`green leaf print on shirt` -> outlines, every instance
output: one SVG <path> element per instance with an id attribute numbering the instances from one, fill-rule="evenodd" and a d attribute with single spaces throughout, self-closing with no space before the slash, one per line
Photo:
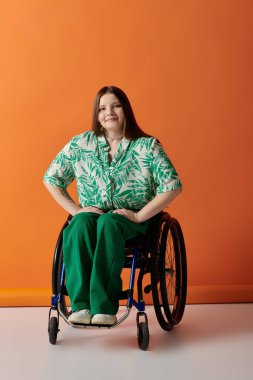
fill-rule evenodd
<path id="1" fill-rule="evenodd" d="M 125 208 L 135 210 L 139 210 L 145 206 L 156 194 L 176 189 L 181 187 L 181 183 L 176 171 L 161 145 L 155 138 L 151 138 L 143 137 L 133 141 L 123 138 L 119 146 L 119 148 L 110 166 L 109 164 L 108 153 L 109 147 L 104 136 L 97 137 L 92 130 L 75 136 L 65 145 L 52 162 L 45 174 L 44 181 L 59 187 L 66 189 L 75 178 L 77 182 L 78 196 L 80 204 L 84 207 L 90 205 L 98 207 L 105 211 L 118 208 Z"/>

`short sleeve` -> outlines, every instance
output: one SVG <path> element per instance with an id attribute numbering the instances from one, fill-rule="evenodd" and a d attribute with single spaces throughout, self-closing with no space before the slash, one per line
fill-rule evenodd
<path id="1" fill-rule="evenodd" d="M 160 143 L 155 139 L 153 139 L 151 147 L 151 172 L 157 187 L 156 189 L 157 195 L 165 192 L 174 190 L 182 187 L 182 184 L 176 171 L 170 160 L 164 151 Z"/>
<path id="2" fill-rule="evenodd" d="M 46 172 L 43 179 L 44 181 L 53 185 L 60 188 L 66 189 L 74 179 L 75 177 L 74 169 L 71 160 L 71 141 L 64 146 L 64 147 L 57 155 L 54 159 L 49 167 Z"/>

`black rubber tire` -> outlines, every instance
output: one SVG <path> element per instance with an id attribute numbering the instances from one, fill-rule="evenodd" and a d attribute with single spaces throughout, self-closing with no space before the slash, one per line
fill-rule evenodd
<path id="1" fill-rule="evenodd" d="M 151 254 L 151 277 L 153 301 L 157 319 L 160 325 L 164 330 L 168 331 L 181 321 L 185 307 L 187 287 L 187 270 L 185 246 L 182 231 L 178 222 L 175 218 L 171 218 L 168 213 L 163 213 L 160 222 L 159 230 L 156 236 L 156 240 L 153 251 Z"/>
<path id="2" fill-rule="evenodd" d="M 59 264 L 57 276 L 57 293 L 62 295 L 61 296 L 60 307 L 61 311 L 64 315 L 68 317 L 69 316 L 69 312 L 67 306 L 68 303 L 67 298 L 67 292 L 65 282 L 65 276 L 63 279 L 63 286 L 61 286 L 61 280 L 63 264 L 63 254 L 62 247 L 61 247 L 59 255 Z"/>
<path id="3" fill-rule="evenodd" d="M 49 337 L 49 342 L 54 345 L 56 344 L 58 331 L 58 321 L 57 317 L 52 317 L 50 318 L 49 327 L 49 331 L 48 329 Z"/>
<path id="4" fill-rule="evenodd" d="M 176 325 L 180 322 L 183 316 L 185 308 L 187 291 L 187 267 L 185 245 L 182 231 L 179 223 L 175 218 L 171 218 L 167 227 L 168 228 L 167 235 L 162 238 L 161 251 L 162 249 L 162 258 L 163 262 L 161 264 L 164 274 L 161 278 L 161 289 L 165 313 L 170 323 Z"/>
<path id="5" fill-rule="evenodd" d="M 139 322 L 141 323 L 137 324 L 137 338 L 138 344 L 140 349 L 146 351 L 149 345 L 149 334 L 148 323 L 146 322 Z"/>
<path id="6" fill-rule="evenodd" d="M 59 298 L 56 305 L 54 304 L 53 306 L 58 308 L 61 312 L 61 313 L 67 317 L 69 316 L 69 311 L 67 306 L 69 303 L 67 297 L 67 293 L 65 283 L 65 277 L 63 280 L 63 285 L 61 285 L 61 278 L 63 263 L 63 253 L 62 249 L 63 239 L 63 233 L 64 229 L 68 226 L 71 219 L 73 218 L 69 214 L 68 218 L 62 227 L 58 237 L 55 249 L 53 262 L 52 275 L 52 293 L 55 297 L 57 295 Z"/>

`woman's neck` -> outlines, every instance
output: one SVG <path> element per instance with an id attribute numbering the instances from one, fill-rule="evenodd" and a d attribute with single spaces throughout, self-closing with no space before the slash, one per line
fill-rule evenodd
<path id="1" fill-rule="evenodd" d="M 116 133 L 108 133 L 110 134 L 106 133 L 104 134 L 106 139 L 110 142 L 120 141 L 124 136 L 124 135 L 121 131 L 121 133 L 114 132 Z"/>

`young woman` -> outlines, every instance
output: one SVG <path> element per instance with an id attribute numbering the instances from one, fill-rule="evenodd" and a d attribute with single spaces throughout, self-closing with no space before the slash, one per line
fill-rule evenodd
<path id="1" fill-rule="evenodd" d="M 72 312 L 69 318 L 69 322 L 114 325 L 117 321 L 118 301 L 122 284 L 120 275 L 125 261 L 125 241 L 147 231 L 149 219 L 161 211 L 181 192 L 181 183 L 173 166 L 158 141 L 141 130 L 137 123 L 130 103 L 125 93 L 115 86 L 104 87 L 97 93 L 94 103 L 92 129 L 74 137 L 62 149 L 49 167 L 44 177 L 44 184 L 58 204 L 74 217 L 63 233 L 63 255 L 66 273 L 66 285 L 71 302 Z M 79 203 L 75 202 L 67 192 L 67 187 L 76 178 Z"/>

